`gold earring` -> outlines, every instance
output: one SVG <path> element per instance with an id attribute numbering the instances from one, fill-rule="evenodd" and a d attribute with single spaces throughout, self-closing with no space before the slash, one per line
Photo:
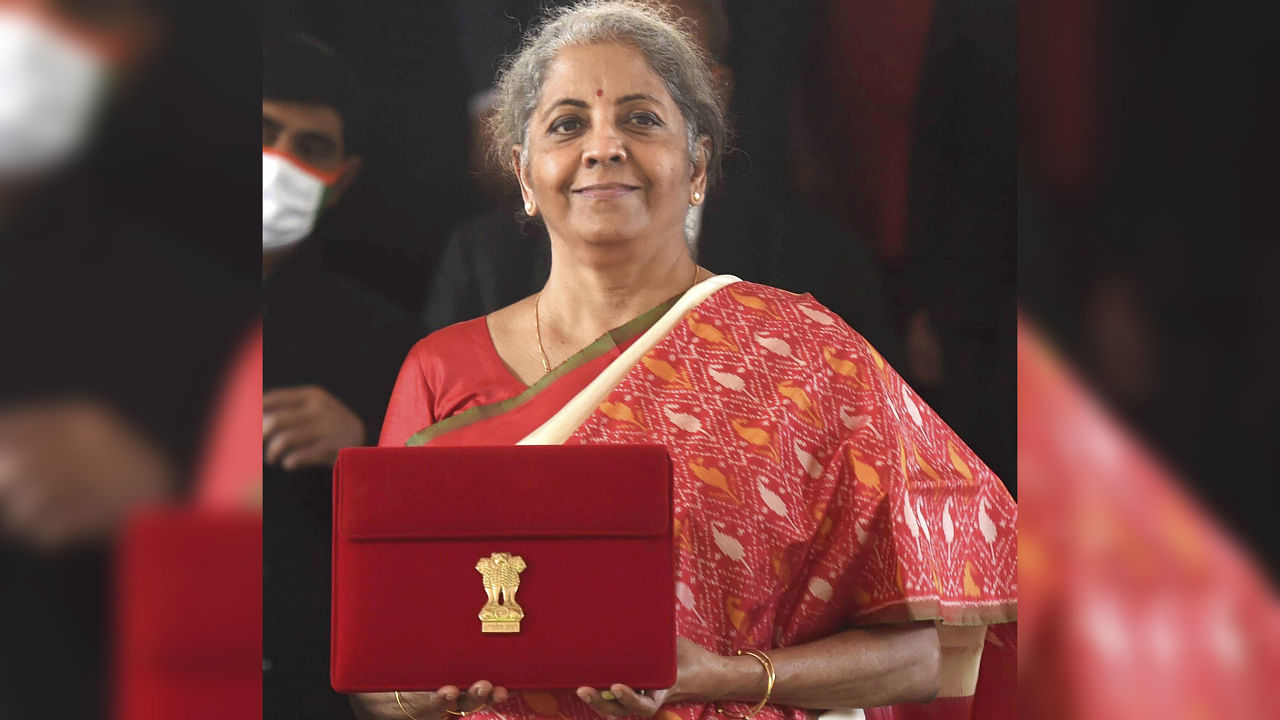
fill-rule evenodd
<path id="1" fill-rule="evenodd" d="M 695 204 L 699 203 L 702 198 L 702 193 L 695 191 L 693 194 L 693 200 Z"/>
<path id="2" fill-rule="evenodd" d="M 524 208 L 527 214 L 531 216 L 534 214 L 534 204 L 531 202 L 524 202 Z"/>

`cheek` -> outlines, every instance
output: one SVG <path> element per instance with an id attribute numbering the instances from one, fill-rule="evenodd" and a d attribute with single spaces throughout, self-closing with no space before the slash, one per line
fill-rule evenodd
<path id="1" fill-rule="evenodd" d="M 662 194 L 666 196 L 681 196 L 688 192 L 690 171 L 686 164 L 679 158 L 668 158 L 655 168 L 655 179 L 660 186 Z"/>
<path id="2" fill-rule="evenodd" d="M 530 176 L 532 190 L 545 201 L 552 195 L 559 195 L 561 191 L 571 183 L 575 164 L 567 158 L 559 157 L 554 153 L 547 153 L 531 159 Z"/>

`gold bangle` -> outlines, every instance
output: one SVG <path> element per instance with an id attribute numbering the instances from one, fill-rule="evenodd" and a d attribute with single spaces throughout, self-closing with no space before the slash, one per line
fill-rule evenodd
<path id="1" fill-rule="evenodd" d="M 455 711 L 447 709 L 443 710 L 450 715 L 462 717 L 478 712 L 489 706 L 487 702 L 471 711 Z M 411 720 L 419 720 L 406 710 L 402 703 L 399 691 L 394 691 L 394 695 L 398 705 L 402 712 Z"/>
<path id="2" fill-rule="evenodd" d="M 397 704 L 401 710 L 404 715 L 412 720 L 418 720 L 414 716 L 409 713 L 404 707 L 402 703 L 399 691 L 395 691 L 394 694 Z"/>
<path id="3" fill-rule="evenodd" d="M 765 696 L 747 713 L 743 715 L 728 712 L 721 707 L 719 702 L 715 702 L 715 711 L 720 715 L 733 720 L 748 720 L 761 712 L 771 697 L 776 679 L 775 671 L 772 663 L 768 656 L 762 651 L 750 650 L 738 650 L 738 656 L 749 655 L 761 663 L 767 674 L 767 684 Z"/>

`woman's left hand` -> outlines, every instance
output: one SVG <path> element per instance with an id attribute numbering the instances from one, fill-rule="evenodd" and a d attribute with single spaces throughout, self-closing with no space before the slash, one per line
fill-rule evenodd
<path id="1" fill-rule="evenodd" d="M 578 696 L 600 714 L 606 717 L 619 717 L 633 715 L 652 718 L 663 704 L 694 701 L 711 701 L 719 698 L 719 691 L 726 673 L 725 658 L 714 654 L 685 638 L 677 638 L 677 681 L 672 687 L 643 694 L 625 685 L 615 684 L 608 689 L 616 699 L 611 700 L 603 698 L 600 690 L 588 687 L 577 688 Z"/>

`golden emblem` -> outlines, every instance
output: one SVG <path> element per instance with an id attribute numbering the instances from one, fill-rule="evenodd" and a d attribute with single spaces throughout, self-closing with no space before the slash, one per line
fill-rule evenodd
<path id="1" fill-rule="evenodd" d="M 520 623 L 524 616 L 523 610 L 516 601 L 516 594 L 519 587 L 519 574 L 526 569 L 526 564 L 522 557 L 504 553 L 493 553 L 489 557 L 481 558 L 476 565 L 476 569 L 482 576 L 487 602 L 478 614 L 482 624 L 482 633 L 519 633 Z"/>

